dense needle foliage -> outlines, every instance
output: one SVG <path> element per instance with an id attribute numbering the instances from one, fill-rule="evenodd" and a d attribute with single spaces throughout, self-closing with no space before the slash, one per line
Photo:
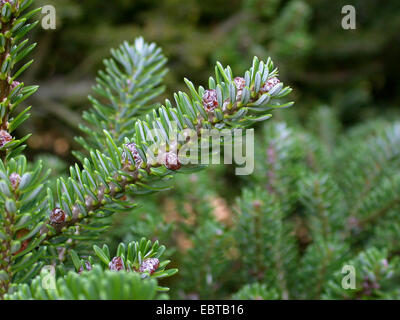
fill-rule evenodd
<path id="1" fill-rule="evenodd" d="M 31 109 L 23 104 L 39 87 L 18 82 L 20 77 L 33 63 L 25 61 L 35 48 L 25 37 L 35 27 L 38 11 L 33 0 L 0 1 L 1 11 L 0 56 L 0 297 L 4 299 L 380 299 L 400 299 L 399 251 L 400 159 L 400 121 L 373 119 L 348 129 L 342 127 L 339 114 L 328 107 L 315 107 L 304 122 L 302 112 L 293 108 L 282 110 L 293 105 L 286 96 L 291 93 L 271 59 L 263 55 L 248 62 L 247 71 L 238 74 L 218 62 L 206 86 L 195 86 L 185 77 L 186 88 L 172 95 L 165 93 L 164 78 L 167 74 L 167 59 L 159 46 L 140 37 L 122 43 L 104 62 L 89 98 L 92 107 L 83 113 L 79 126 L 81 133 L 76 139 L 80 148 L 72 153 L 77 160 L 68 170 L 61 161 L 48 157 L 28 161 L 24 154 L 29 133 L 20 137 Z M 192 129 L 202 142 L 203 129 L 233 130 L 255 127 L 255 171 L 249 176 L 235 176 L 235 165 L 187 165 L 170 161 L 183 146 L 170 138 L 172 133 Z M 298 45 L 298 61 L 309 55 L 312 42 L 307 30 L 309 7 L 302 1 L 290 1 L 282 8 L 277 4 L 260 13 L 266 21 L 277 14 L 271 39 L 258 39 L 274 43 L 274 54 L 287 75 L 291 66 L 288 52 Z M 344 289 L 342 267 L 352 265 L 355 272 L 355 288 Z M 237 61 L 235 57 L 223 54 L 222 48 L 212 48 L 222 61 Z M 294 14 L 300 17 L 294 29 L 287 27 Z M 257 6 L 248 5 L 246 10 L 255 15 Z M 161 95 L 174 98 L 162 103 Z M 160 157 L 155 160 L 150 157 L 153 151 Z M 268 121 L 272 111 L 278 116 Z M 157 142 L 158 148 L 151 150 L 151 144 Z M 287 78 L 295 79 L 295 72 Z"/>

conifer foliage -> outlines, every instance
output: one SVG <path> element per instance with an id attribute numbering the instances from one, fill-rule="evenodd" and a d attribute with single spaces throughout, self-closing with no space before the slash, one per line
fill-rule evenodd
<path id="1" fill-rule="evenodd" d="M 29 117 L 29 107 L 20 111 L 17 107 L 37 90 L 38 86 L 27 86 L 17 80 L 33 61 L 23 62 L 35 46 L 24 36 L 38 24 L 31 20 L 40 9 L 29 9 L 34 0 L 1 0 L 0 65 L 1 102 L 0 107 L 0 259 L 0 294 L 1 298 L 68 299 L 136 299 L 154 298 L 158 292 L 169 290 L 157 283 L 158 279 L 172 276 L 178 270 L 165 268 L 170 261 L 160 259 L 165 247 L 144 239 L 120 245 L 112 256 L 106 244 L 101 249 L 94 241 L 110 223 L 109 217 L 117 212 L 124 212 L 134 209 L 140 196 L 169 188 L 172 182 L 167 182 L 175 172 L 198 170 L 202 165 L 182 165 L 176 155 L 183 144 L 170 139 L 172 133 L 183 134 L 185 129 L 193 129 L 201 139 L 203 129 L 226 129 L 247 128 L 270 117 L 269 110 L 288 107 L 293 103 L 282 104 L 279 100 L 292 91 L 277 80 L 278 72 L 270 58 L 265 63 L 254 57 L 252 67 L 237 79 L 230 68 L 217 63 L 214 78 L 210 76 L 208 88 L 196 87 L 185 78 L 189 93 L 174 93 L 174 104 L 167 99 L 164 105 L 158 105 L 153 101 L 164 89 L 162 82 L 166 60 L 157 45 L 145 43 L 140 37 L 133 44 L 125 43 L 118 49 L 112 51 L 112 58 L 104 60 L 105 70 L 100 72 L 94 89 L 96 97 L 89 96 L 93 107 L 82 116 L 86 122 L 81 127 L 85 135 L 76 139 L 84 146 L 84 151 L 75 153 L 79 161 L 70 168 L 68 178 L 60 177 L 53 183 L 48 179 L 50 172 L 41 161 L 30 163 L 22 153 L 29 135 L 19 138 L 14 135 L 15 129 Z M 83 243 L 93 243 L 94 255 L 73 250 Z M 54 286 L 44 287 L 42 281 L 54 272 L 57 280 Z"/>
<path id="2" fill-rule="evenodd" d="M 67 172 L 55 178 L 45 161 L 28 161 L 23 153 L 28 135 L 20 137 L 16 129 L 28 119 L 30 107 L 25 106 L 26 101 L 39 87 L 20 82 L 20 75 L 33 63 L 27 58 L 35 47 L 25 36 L 38 24 L 34 20 L 40 9 L 32 9 L 34 0 L 0 0 L 0 299 L 381 299 L 400 299 L 399 231 L 400 177 L 400 121 L 376 119 L 343 131 L 336 114 L 328 107 L 315 107 L 307 121 L 301 122 L 294 109 L 276 112 L 278 119 L 266 122 L 273 110 L 289 108 L 293 103 L 285 101 L 292 88 L 285 86 L 270 57 L 263 61 L 255 57 L 248 70 L 238 75 L 218 62 L 207 86 L 197 86 L 185 78 L 186 91 L 172 94 L 173 99 L 160 103 L 158 99 L 165 89 L 163 79 L 167 72 L 167 59 L 157 45 L 138 38 L 111 51 L 111 57 L 104 60 L 104 69 L 99 72 L 90 100 L 91 108 L 84 113 L 81 127 L 82 135 L 76 138 L 82 149 L 73 152 L 78 161 Z M 178 155 L 187 146 L 176 136 L 185 137 L 189 128 L 199 142 L 205 141 L 204 129 L 232 134 L 235 130 L 256 127 L 254 173 L 247 176 L 234 176 L 230 165 L 211 166 L 185 161 Z"/>

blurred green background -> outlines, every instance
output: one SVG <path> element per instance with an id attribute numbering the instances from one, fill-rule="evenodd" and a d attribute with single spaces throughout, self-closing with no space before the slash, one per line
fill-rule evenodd
<path id="1" fill-rule="evenodd" d="M 282 81 L 294 87 L 292 98 L 297 104 L 289 113 L 299 121 L 304 121 L 310 111 L 324 104 L 334 109 L 345 128 L 366 118 L 378 116 L 393 118 L 399 114 L 400 87 L 398 82 L 400 49 L 400 0 L 363 0 L 343 1 L 321 0 L 142 0 L 87 0 L 83 1 L 63 0 L 37 0 L 37 5 L 54 5 L 57 11 L 57 30 L 44 30 L 38 26 L 33 36 L 38 45 L 34 55 L 35 64 L 25 75 L 24 82 L 28 84 L 40 84 L 39 92 L 28 102 L 34 106 L 32 118 L 19 134 L 34 132 L 29 141 L 28 156 L 33 157 L 45 153 L 54 153 L 67 162 L 74 161 L 69 151 L 79 148 L 72 138 L 79 134 L 78 125 L 82 111 L 90 107 L 86 96 L 90 93 L 98 68 L 102 68 L 102 59 L 109 56 L 110 48 L 118 46 L 124 40 L 132 41 L 136 37 L 142 35 L 146 41 L 153 41 L 160 45 L 169 59 L 168 66 L 170 70 L 166 79 L 167 89 L 160 102 L 165 98 L 171 98 L 174 91 L 184 88 L 183 77 L 188 77 L 196 84 L 205 84 L 211 74 L 216 60 L 230 65 L 237 74 L 241 74 L 250 64 L 253 56 L 257 55 L 262 59 L 271 56 L 280 69 Z M 341 10 L 344 4 L 352 4 L 356 7 L 357 30 L 344 30 L 341 26 L 342 15 Z"/>

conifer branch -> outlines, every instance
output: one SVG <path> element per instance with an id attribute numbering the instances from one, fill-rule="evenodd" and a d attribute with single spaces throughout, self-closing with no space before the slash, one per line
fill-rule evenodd
<path id="1" fill-rule="evenodd" d="M 89 99 L 93 106 L 91 110 L 82 114 L 86 124 L 79 125 L 86 137 L 77 137 L 76 140 L 87 150 L 94 149 L 105 150 L 107 144 L 103 130 L 107 130 L 111 136 L 118 145 L 122 144 L 125 137 L 133 136 L 135 119 L 157 106 L 152 101 L 164 91 L 165 87 L 161 83 L 168 70 L 164 67 L 167 61 L 160 48 L 153 43 L 147 44 L 141 37 L 136 39 L 132 45 L 125 41 L 117 50 L 111 50 L 112 58 L 104 60 L 105 70 L 99 72 L 96 85 L 93 89 L 98 96 L 103 99 L 99 100 L 89 95 Z M 83 161 L 83 156 L 79 153 L 74 153 Z"/>
<path id="2" fill-rule="evenodd" d="M 17 115 L 12 114 L 16 107 L 37 90 L 37 86 L 27 86 L 15 80 L 32 62 L 27 63 L 14 72 L 13 67 L 35 48 L 35 44 L 27 45 L 28 40 L 21 40 L 37 23 L 28 23 L 30 17 L 36 13 L 38 9 L 22 14 L 31 4 L 32 0 L 17 1 L 13 0 L 1 0 L 0 6 L 0 116 L 0 219 L 0 298 L 8 291 L 15 272 L 13 262 L 18 255 L 25 250 L 23 241 L 27 234 L 30 235 L 30 231 L 23 230 L 18 224 L 21 220 L 21 201 L 26 200 L 20 191 L 29 184 L 26 176 L 22 177 L 19 173 L 23 172 L 26 168 L 26 160 L 17 156 L 25 147 L 22 143 L 30 136 L 28 135 L 19 140 L 11 135 L 16 128 L 29 117 L 28 111 L 30 107 L 26 108 Z M 36 191 L 40 192 L 40 188 Z"/>
<path id="3" fill-rule="evenodd" d="M 91 159 L 84 158 L 84 170 L 80 170 L 77 166 L 70 168 L 71 175 L 67 182 L 60 178 L 57 183 L 57 198 L 54 200 L 49 190 L 48 197 L 50 217 L 39 234 L 46 235 L 47 240 L 66 232 L 68 228 L 77 224 L 83 220 L 97 214 L 99 210 L 107 210 L 118 201 L 122 207 L 128 208 L 133 205 L 120 199 L 128 192 L 137 192 L 154 188 L 154 183 L 161 178 L 166 178 L 180 167 L 179 159 L 177 169 L 169 165 L 166 157 L 172 155 L 172 143 L 168 138 L 172 132 L 171 125 L 175 120 L 178 126 L 177 134 L 182 134 L 186 128 L 194 129 L 200 141 L 204 129 L 245 128 L 256 122 L 262 121 L 272 116 L 264 112 L 275 108 L 290 107 L 292 103 L 280 104 L 278 100 L 291 92 L 289 87 L 283 88 L 283 84 L 276 78 L 277 72 L 270 59 L 265 63 L 254 58 L 253 65 L 243 78 L 233 78 L 230 67 L 224 68 L 218 62 L 216 68 L 216 80 L 210 78 L 210 89 L 206 90 L 200 87 L 197 91 L 189 80 L 185 80 L 191 93 L 191 97 L 181 92 L 175 94 L 176 108 L 167 100 L 165 105 L 147 115 L 145 120 L 136 120 L 134 136 L 130 140 L 126 139 L 125 144 L 119 146 L 108 131 L 104 130 L 104 135 L 107 142 L 107 152 L 91 151 Z M 160 129 L 164 134 L 158 137 L 163 143 L 153 152 L 158 155 L 165 153 L 155 161 L 147 161 L 150 152 L 146 139 L 151 137 L 151 129 Z M 51 216 L 59 208 L 64 215 L 61 221 L 52 221 Z M 178 155 L 181 145 L 177 144 L 173 155 Z M 260 116 L 251 113 L 265 113 Z M 60 208 L 55 206 L 60 203 Z"/>

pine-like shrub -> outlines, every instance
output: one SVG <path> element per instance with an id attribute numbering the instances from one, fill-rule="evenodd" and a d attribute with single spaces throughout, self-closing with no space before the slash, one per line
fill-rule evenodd
<path id="1" fill-rule="evenodd" d="M 15 129 L 29 117 L 29 107 L 21 110 L 16 108 L 37 90 L 38 86 L 26 86 L 16 80 L 33 62 L 20 63 L 36 47 L 23 37 L 38 23 L 29 21 L 40 9 L 28 10 L 33 0 L 1 1 L 1 23 L 0 42 L 1 46 L 0 163 L 0 206 L 1 210 L 0 231 L 0 295 L 4 298 L 49 298 L 66 299 L 77 298 L 142 299 L 155 297 L 155 291 L 168 291 L 154 281 L 174 275 L 177 269 L 165 269 L 170 260 L 159 260 L 166 247 L 145 239 L 119 244 L 114 253 L 106 244 L 101 248 L 94 243 L 92 256 L 83 246 L 96 240 L 110 224 L 110 217 L 117 212 L 127 212 L 139 205 L 135 197 L 169 188 L 174 172 L 188 172 L 205 167 L 201 165 L 184 165 L 177 156 L 184 143 L 172 139 L 172 134 L 185 134 L 185 129 L 191 129 L 202 139 L 203 129 L 230 130 L 249 127 L 270 117 L 269 110 L 289 106 L 280 104 L 280 99 L 292 91 L 277 79 L 278 72 L 269 58 L 265 63 L 255 58 L 251 67 L 242 77 L 234 77 L 232 70 L 217 63 L 214 78 L 210 77 L 208 89 L 195 86 L 185 78 L 189 94 L 181 92 L 174 94 L 174 106 L 168 99 L 162 107 L 153 101 L 164 89 L 161 83 L 166 71 L 165 67 L 166 59 L 157 45 L 145 43 L 140 37 L 131 44 L 126 42 L 116 50 L 112 50 L 112 58 L 104 61 L 105 69 L 99 72 L 94 97 L 90 97 L 93 107 L 83 115 L 85 122 L 81 127 L 85 136 L 77 138 L 84 150 L 75 154 L 79 160 L 69 171 L 69 176 L 49 179 L 50 172 L 41 161 L 30 163 L 22 153 L 29 135 L 20 138 L 13 136 Z M 128 291 L 121 295 L 115 290 L 103 294 L 96 291 L 125 286 Z M 58 280 L 54 286 L 39 285 L 54 273 Z M 130 274 L 115 276 L 107 270 Z M 153 280 L 141 284 L 139 279 Z M 106 282 L 96 283 L 97 277 Z M 40 272 L 45 267 L 50 273 Z"/>
<path id="2" fill-rule="evenodd" d="M 35 47 L 24 36 L 38 24 L 31 20 L 40 9 L 28 10 L 34 0 L 1 1 L 0 61 L 0 298 L 5 299 L 376 299 L 400 299 L 399 283 L 400 220 L 398 215 L 400 179 L 400 122 L 375 119 L 346 130 L 341 127 L 336 114 L 328 107 L 316 108 L 304 123 L 299 121 L 295 109 L 276 111 L 277 119 L 265 122 L 273 109 L 282 109 L 293 104 L 282 99 L 292 91 L 278 79 L 278 71 L 269 58 L 264 62 L 255 57 L 249 70 L 234 75 L 231 68 L 216 64 L 214 77 L 209 78 L 208 87 L 196 87 L 186 78 L 187 92 L 174 93 L 174 102 L 158 103 L 157 98 L 164 92 L 163 77 L 167 74 L 166 60 L 160 48 L 139 38 L 112 51 L 98 75 L 90 100 L 92 107 L 83 114 L 82 135 L 76 138 L 82 148 L 74 152 L 78 162 L 65 171 L 63 164 L 47 156 L 30 162 L 23 153 L 28 135 L 19 138 L 15 130 L 29 118 L 29 109 L 21 104 L 39 88 L 18 82 L 20 75 L 33 63 L 24 61 Z M 234 165 L 216 165 L 186 164 L 176 161 L 176 153 L 183 146 L 170 138 L 172 133 L 193 129 L 202 140 L 202 129 L 233 130 L 255 127 L 255 172 L 247 176 L 235 176 Z M 354 274 L 343 273 L 351 267 Z"/>

